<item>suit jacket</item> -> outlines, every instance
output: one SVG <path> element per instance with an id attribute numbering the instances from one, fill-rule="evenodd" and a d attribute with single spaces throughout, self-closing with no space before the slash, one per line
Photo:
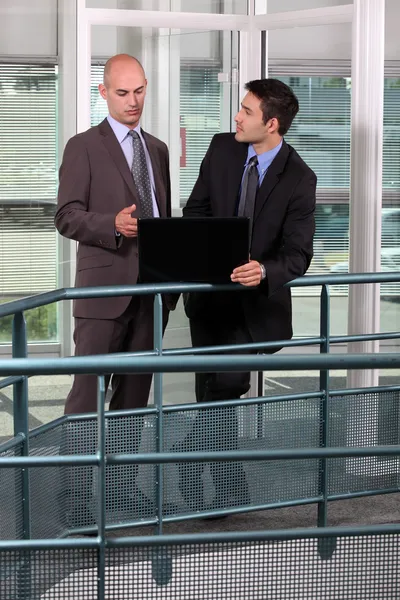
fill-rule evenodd
<path id="1" fill-rule="evenodd" d="M 102 123 L 70 139 L 66 145 L 60 170 L 60 179 L 58 197 L 58 207 L 55 217 L 55 224 L 61 235 L 79 242 L 77 257 L 76 287 L 105 285 L 110 286 L 136 284 L 138 277 L 138 255 L 137 238 L 115 237 L 115 215 L 126 207 L 136 203 L 135 216 L 140 217 L 140 204 L 138 194 L 124 154 L 112 129 L 106 118 Z M 171 216 L 169 158 L 167 146 L 161 141 L 142 130 L 153 168 L 157 202 L 161 218 Z M 80 300 L 74 302 L 74 317 L 110 319 L 116 318 L 122 314 L 130 302 L 131 297 L 117 297 Z"/>
<path id="2" fill-rule="evenodd" d="M 251 258 L 260 262 L 265 266 L 267 276 L 255 290 L 231 292 L 229 296 L 225 294 L 191 294 L 186 299 L 185 305 L 187 316 L 193 319 L 206 318 L 207 314 L 221 315 L 226 318 L 230 306 L 234 306 L 233 293 L 242 305 L 246 321 L 253 340 L 257 342 L 292 338 L 292 315 L 290 290 L 281 286 L 304 274 L 308 269 L 313 253 L 313 237 L 315 229 L 314 214 L 316 198 L 316 177 L 313 171 L 307 166 L 294 149 L 283 141 L 282 147 L 270 166 L 263 180 L 256 197 L 251 252 Z M 212 140 L 201 166 L 198 179 L 183 211 L 184 216 L 233 217 L 236 213 L 240 187 L 249 144 L 237 142 L 233 134 L 217 134 Z"/>

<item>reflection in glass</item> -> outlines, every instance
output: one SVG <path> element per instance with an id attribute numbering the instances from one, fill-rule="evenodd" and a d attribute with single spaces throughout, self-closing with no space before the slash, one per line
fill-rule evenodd
<path id="1" fill-rule="evenodd" d="M 55 209 L 57 183 L 56 130 L 57 74 L 55 65 L 37 65 L 1 64 L 0 69 L 0 159 L 1 163 L 0 178 L 0 303 L 26 296 L 55 289 L 57 285 L 56 262 L 56 235 L 53 220 Z M 26 313 L 28 342 L 53 341 L 57 339 L 56 306 L 52 305 Z M 0 320 L 0 343 L 9 343 L 11 339 L 11 317 Z"/>

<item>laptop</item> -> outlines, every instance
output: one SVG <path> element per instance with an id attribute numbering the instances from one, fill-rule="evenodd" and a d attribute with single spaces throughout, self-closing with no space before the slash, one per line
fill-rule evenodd
<path id="1" fill-rule="evenodd" d="M 250 222 L 247 217 L 217 218 L 144 218 L 138 220 L 138 242 L 139 282 L 144 283 L 179 282 L 216 283 L 225 284 L 231 282 L 230 276 L 234 268 L 247 262 L 249 258 Z"/>

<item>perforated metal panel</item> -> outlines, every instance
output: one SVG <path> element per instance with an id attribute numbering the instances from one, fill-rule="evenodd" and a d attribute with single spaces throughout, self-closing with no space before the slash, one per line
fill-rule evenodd
<path id="1" fill-rule="evenodd" d="M 400 398 L 399 392 L 379 392 L 332 398 L 330 402 L 330 432 L 329 445 L 348 447 L 400 444 L 399 418 Z M 333 459 L 328 459 L 329 494 L 354 493 L 361 491 L 391 489 L 399 486 L 400 463 L 398 457 L 381 457 L 372 457 Z"/>
<path id="2" fill-rule="evenodd" d="M 223 512 L 238 509 L 244 510 L 258 506 L 311 500 L 321 495 L 320 469 L 322 462 L 314 459 L 305 460 L 177 463 L 163 465 L 163 517 L 189 515 L 195 517 L 199 511 L 211 510 Z M 201 408 L 176 410 L 164 414 L 164 451 L 178 451 L 264 450 L 318 447 L 321 443 L 322 410 L 319 398 L 256 404 L 251 406 Z M 32 535 L 36 538 L 57 537 L 72 529 L 96 525 L 98 518 L 98 468 L 90 466 L 35 468 L 30 469 Z M 328 446 L 349 446 L 399 443 L 398 417 L 399 413 L 399 394 L 395 392 L 376 393 L 329 399 L 329 429 Z M 108 465 L 106 469 L 106 525 L 133 524 L 156 519 L 157 472 L 155 465 Z M 398 458 L 328 459 L 328 493 L 350 495 L 365 491 L 379 493 L 399 487 L 399 462 Z M 97 423 L 95 419 L 69 421 L 34 437 L 30 442 L 30 455 L 93 454 L 97 451 Z M 106 454 L 155 452 L 157 447 L 157 415 L 135 416 L 114 416 L 106 418 Z M 22 495 L 20 470 L 3 469 L 0 481 L 0 530 L 2 539 L 22 538 Z"/>
<path id="3" fill-rule="evenodd" d="M 6 540 L 9 539 L 21 539 L 23 535 L 22 508 L 22 478 L 21 469 L 17 468 L 0 468 L 0 539 Z M 22 444 L 17 444 L 15 448 L 4 452 L 0 452 L 0 458 L 6 458 L 17 457 L 21 456 Z"/>
<path id="4" fill-rule="evenodd" d="M 263 450 L 282 448 L 314 447 L 320 445 L 320 400 L 302 400 L 233 408 L 211 408 L 203 410 L 175 412 L 166 416 L 165 430 L 176 431 L 180 438 L 177 443 L 171 445 L 171 439 L 166 439 L 166 450 L 178 451 Z M 318 460 L 286 461 L 250 461 L 245 462 L 187 463 L 165 466 L 166 484 L 172 487 L 172 481 L 177 478 L 182 501 L 187 510 L 218 510 L 242 506 L 264 504 L 299 498 L 314 497 L 318 494 Z"/>
<path id="5" fill-rule="evenodd" d="M 262 542 L 230 543 L 184 544 L 169 546 L 115 549 L 107 551 L 104 583 L 106 600 L 158 599 L 185 600 L 283 600 L 386 600 L 400 596 L 399 560 L 399 535 L 377 535 L 365 537 L 350 536 L 339 538 L 332 558 L 321 559 L 318 540 L 312 538 Z M 1 597 L 13 600 L 21 597 L 21 590 L 30 591 L 29 600 L 96 600 L 98 591 L 97 550 L 77 550 L 52 550 L 36 552 L 0 552 L 0 565 L 4 573 L 9 567 L 10 577 L 0 582 Z M 24 568 L 11 575 L 11 565 L 24 564 Z M 324 543 L 328 545 L 335 541 L 328 538 Z"/>

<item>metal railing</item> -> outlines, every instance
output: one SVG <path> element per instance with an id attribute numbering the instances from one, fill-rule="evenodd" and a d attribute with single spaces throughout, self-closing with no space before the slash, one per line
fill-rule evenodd
<path id="1" fill-rule="evenodd" d="M 162 349 L 162 293 L 203 292 L 224 290 L 241 291 L 246 288 L 237 285 L 221 286 L 197 284 L 149 285 L 64 289 L 4 304 L 0 308 L 0 317 L 13 314 L 13 360 L 0 360 L 0 376 L 7 377 L 0 382 L 0 389 L 14 385 L 14 438 L 0 446 L 1 454 L 21 445 L 21 457 L 0 457 L 0 468 L 21 468 L 23 540 L 0 541 L 0 550 L 28 550 L 43 549 L 96 548 L 99 553 L 99 579 L 98 598 L 104 598 L 105 549 L 129 546 L 203 543 L 207 539 L 204 535 L 170 536 L 163 535 L 163 523 L 181 518 L 163 516 L 163 464 L 179 462 L 247 461 L 319 459 L 320 463 L 320 495 L 310 500 L 318 503 L 318 526 L 325 529 L 264 532 L 244 534 L 235 533 L 213 536 L 213 541 L 259 541 L 313 537 L 318 539 L 320 553 L 328 557 L 332 555 L 338 537 L 352 534 L 363 535 L 400 533 L 400 526 L 377 526 L 365 528 L 326 528 L 328 500 L 364 495 L 356 493 L 334 497 L 328 495 L 328 459 L 342 457 L 400 456 L 400 445 L 351 448 L 329 447 L 329 416 L 328 405 L 331 397 L 380 392 L 382 387 L 345 390 L 329 390 L 329 370 L 400 368 L 400 353 L 362 355 L 358 354 L 329 354 L 330 344 L 369 340 L 400 339 L 400 332 L 377 334 L 330 336 L 329 316 L 330 306 L 329 285 L 335 284 L 400 282 L 400 273 L 325 276 L 307 276 L 291 282 L 287 287 L 322 286 L 320 302 L 321 311 L 319 336 L 302 339 L 235 346 L 236 350 L 319 345 L 320 355 L 306 355 L 210 356 L 214 353 L 229 350 L 230 346 L 170 349 Z M 181 372 L 292 370 L 320 370 L 320 388 L 317 392 L 219 402 L 218 406 L 224 407 L 297 400 L 303 398 L 321 398 L 320 418 L 321 428 L 320 447 L 257 451 L 163 452 L 164 414 L 178 410 L 206 410 L 217 403 L 163 407 L 162 373 Z M 135 295 L 139 294 L 155 295 L 154 314 L 154 350 L 148 352 L 64 358 L 27 358 L 27 340 L 24 311 L 54 302 L 71 299 Z M 56 423 L 43 425 L 30 433 L 28 425 L 28 376 L 88 373 L 98 375 L 98 397 L 97 414 L 61 417 L 57 423 L 96 418 L 98 431 L 97 450 L 95 454 L 78 454 L 66 456 L 29 456 L 29 441 Z M 99 534 L 95 539 L 76 538 L 72 540 L 30 540 L 30 469 L 46 466 L 91 466 L 97 467 L 98 516 L 96 529 L 86 528 Z M 133 412 L 156 415 L 156 452 L 127 454 L 106 454 L 105 373 L 154 373 L 154 407 Z M 148 521 L 156 526 L 157 535 L 150 540 L 137 537 L 106 539 L 106 494 L 105 471 L 107 465 L 122 465 L 127 464 L 155 464 L 157 486 L 156 519 Z M 386 391 L 400 392 L 400 385 L 384 387 Z M 162 580 L 166 571 L 164 565 L 155 576 Z M 195 513 L 197 517 L 215 513 Z M 283 504 L 289 507 L 301 501 Z M 260 504 L 251 510 L 266 508 Z M 329 538 L 333 542 L 327 545 L 324 541 Z M 118 413 L 132 414 L 132 410 Z M 367 493 L 381 493 L 375 490 Z"/>

